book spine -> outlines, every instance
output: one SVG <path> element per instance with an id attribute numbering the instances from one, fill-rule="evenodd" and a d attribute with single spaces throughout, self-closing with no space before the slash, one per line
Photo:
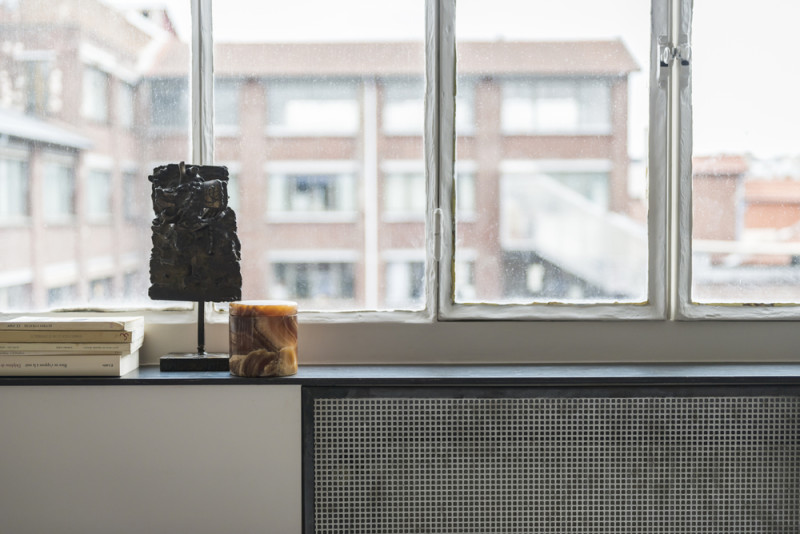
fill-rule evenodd
<path id="1" fill-rule="evenodd" d="M 26 320 L 22 321 L 16 320 L 4 321 L 0 321 L 0 331 L 12 330 L 10 331 L 45 330 L 110 330 L 114 331 L 129 330 L 134 330 L 143 326 L 143 319 L 127 320 L 119 321 L 110 319 L 108 320 L 78 320 L 47 321 L 45 320 L 40 321 Z"/>
<path id="2" fill-rule="evenodd" d="M 125 354 L 137 349 L 141 346 L 141 342 L 133 343 L 41 343 L 37 342 L 21 343 L 4 342 L 0 344 L 0 355 L 4 354 L 7 355 L 13 353 L 17 354 L 22 353 L 85 353 L 108 354 Z"/>
<path id="3" fill-rule="evenodd" d="M 120 356 L 112 355 L 38 356 L 12 356 L 0 355 L 0 376 L 120 376 Z"/>
<path id="4" fill-rule="evenodd" d="M 4 331 L 0 331 L 0 343 L 8 343 L 13 342 L 17 343 L 28 342 L 71 343 L 80 342 L 107 343 L 131 343 L 134 339 L 142 336 L 143 332 L 121 331 L 99 331 L 81 330 L 77 331 L 55 330 L 21 330 L 17 331 L 9 330 Z"/>

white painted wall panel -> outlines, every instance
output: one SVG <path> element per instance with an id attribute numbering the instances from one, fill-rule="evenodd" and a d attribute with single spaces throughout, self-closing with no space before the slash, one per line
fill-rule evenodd
<path id="1" fill-rule="evenodd" d="M 146 532 L 237 533 L 299 533 L 301 525 L 301 398 L 299 386 L 191 386 L 128 386 L 0 387 L 0 531 L 19 533 L 139 533 Z"/>

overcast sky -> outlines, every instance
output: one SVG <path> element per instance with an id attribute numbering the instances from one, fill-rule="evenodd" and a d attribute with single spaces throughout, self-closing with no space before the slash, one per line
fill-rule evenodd
<path id="1" fill-rule="evenodd" d="M 693 32 L 694 136 L 695 154 L 749 152 L 762 157 L 796 155 L 800 146 L 800 109 L 797 96 L 800 92 L 800 67 L 791 54 L 797 22 L 800 18 L 800 2 L 784 0 L 759 0 L 758 5 L 740 0 L 705 0 L 695 3 Z M 645 144 L 647 117 L 650 10 L 647 0 L 457 0 L 457 37 L 466 40 L 492 40 L 593 39 L 620 38 L 643 69 L 632 76 L 630 97 L 631 115 L 630 134 L 632 154 L 641 157 Z M 424 36 L 424 0 L 225 0 L 215 2 L 214 29 L 216 40 L 240 41 L 422 40 Z M 185 35 L 189 26 L 188 0 L 166 0 L 178 30 Z"/>

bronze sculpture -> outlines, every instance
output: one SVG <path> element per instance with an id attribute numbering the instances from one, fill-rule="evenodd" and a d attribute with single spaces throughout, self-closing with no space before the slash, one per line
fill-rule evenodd
<path id="1" fill-rule="evenodd" d="M 151 285 L 148 296 L 156 300 L 207 301 L 219 302 L 241 300 L 240 244 L 236 232 L 236 215 L 228 205 L 228 172 L 225 166 L 186 166 L 183 162 L 155 168 L 149 179 L 152 183 L 152 200 L 156 217 L 152 223 L 152 252 L 150 260 Z"/>

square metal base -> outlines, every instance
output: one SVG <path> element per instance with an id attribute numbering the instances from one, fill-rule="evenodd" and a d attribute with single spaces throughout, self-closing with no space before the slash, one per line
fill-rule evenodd
<path id="1" fill-rule="evenodd" d="M 160 370 L 163 372 L 180 372 L 229 371 L 229 355 L 226 353 L 207 353 L 203 354 L 191 353 L 170 353 L 160 358 Z"/>

